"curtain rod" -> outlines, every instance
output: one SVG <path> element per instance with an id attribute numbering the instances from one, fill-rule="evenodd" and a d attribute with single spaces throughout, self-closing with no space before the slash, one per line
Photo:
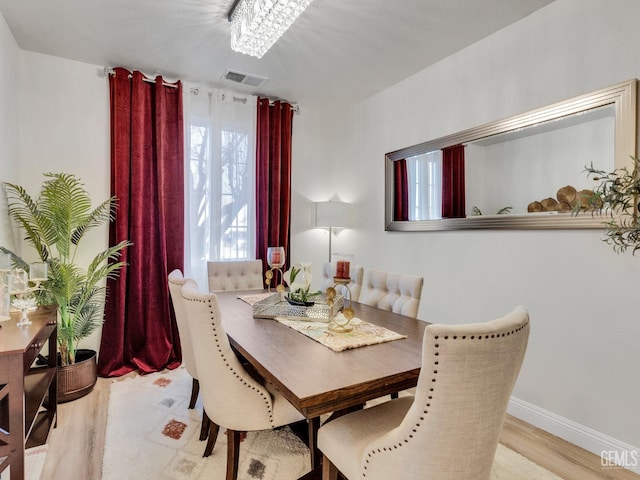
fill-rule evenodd
<path id="1" fill-rule="evenodd" d="M 269 100 L 269 104 L 270 106 L 274 106 L 277 101 L 291 105 L 292 109 L 293 112 L 297 114 L 300 113 L 300 108 L 298 104 L 297 103 L 293 103 L 289 101 L 280 99 L 272 99 L 267 97 L 261 97 Z"/>
<path id="2" fill-rule="evenodd" d="M 279 100 L 282 102 L 287 103 L 292 106 L 292 111 L 297 114 L 298 113 L 300 112 L 300 109 L 298 104 L 296 104 L 283 100 Z M 276 102 L 276 100 L 269 100 L 269 104 L 270 106 L 274 106 Z"/>
<path id="3" fill-rule="evenodd" d="M 292 106 L 292 111 L 297 114 L 300 113 L 300 108 L 298 104 L 289 102 L 285 100 L 281 100 L 279 101 L 287 103 Z M 200 89 L 197 87 L 191 87 L 189 90 L 192 94 L 197 95 L 200 93 Z M 270 99 L 267 97 L 263 97 L 261 98 L 265 98 L 269 100 L 269 105 L 273 107 L 278 100 Z M 239 94 L 237 95 L 253 95 L 251 94 L 237 93 Z"/>
<path id="4" fill-rule="evenodd" d="M 297 114 L 300 113 L 300 108 L 298 104 L 292 103 L 285 100 L 280 100 L 290 104 L 293 112 Z M 104 68 L 105 75 L 114 75 L 115 73 L 114 68 L 106 66 Z M 173 88 L 177 88 L 177 85 L 170 83 L 163 82 L 163 86 Z M 143 81 L 150 83 L 155 83 L 155 79 L 150 79 L 143 75 Z M 189 90 L 197 96 L 199 92 L 199 89 L 193 87 Z M 277 100 L 269 99 L 269 105 L 273 106 Z M 132 78 L 131 73 L 128 78 Z"/>
<path id="5" fill-rule="evenodd" d="M 104 70 L 106 75 L 115 75 L 115 72 L 113 68 L 109 67 L 105 67 Z M 155 84 L 155 79 L 152 79 L 148 78 L 143 74 L 142 80 L 148 83 L 152 83 Z M 163 81 L 161 85 L 172 88 L 177 88 L 177 85 L 176 85 L 172 83 L 168 83 Z M 127 77 L 131 80 L 132 76 L 130 73 Z"/>

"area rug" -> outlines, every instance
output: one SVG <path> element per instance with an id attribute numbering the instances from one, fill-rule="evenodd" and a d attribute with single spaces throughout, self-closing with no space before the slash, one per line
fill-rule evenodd
<path id="1" fill-rule="evenodd" d="M 41 480 L 41 473 L 43 469 L 48 449 L 47 444 L 36 447 L 33 447 L 25 450 L 25 480 Z"/>
<path id="2" fill-rule="evenodd" d="M 41 480 L 41 473 L 43 469 L 48 449 L 47 444 L 36 447 L 33 447 L 25 450 L 24 455 L 24 476 L 25 480 Z M 4 478 L 5 474 L 7 479 L 10 479 L 11 469 L 11 465 L 0 475 L 0 479 Z M 2 457 L 3 459 L 7 457 Z"/>
<path id="3" fill-rule="evenodd" d="M 226 437 L 222 427 L 211 457 L 202 458 L 205 443 L 198 440 L 202 411 L 200 400 L 192 411 L 187 408 L 191 389 L 191 378 L 183 367 L 176 370 L 116 380 L 111 384 L 103 465 L 102 480 L 138 480 L 144 478 L 175 480 L 224 479 L 226 466 Z M 271 431 L 250 432 L 241 444 L 238 480 L 295 480 L 310 470 L 309 452 L 304 443 L 287 427 Z M 495 459 L 492 480 L 562 480 L 516 453 L 500 445 Z"/>

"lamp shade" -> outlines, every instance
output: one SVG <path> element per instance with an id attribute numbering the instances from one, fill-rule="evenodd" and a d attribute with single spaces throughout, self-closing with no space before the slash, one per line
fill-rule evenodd
<path id="1" fill-rule="evenodd" d="M 317 202 L 315 205 L 315 227 L 323 227 L 327 228 L 332 227 L 336 227 L 340 228 L 349 226 L 349 204 L 340 202 L 327 201 L 329 202 Z"/>

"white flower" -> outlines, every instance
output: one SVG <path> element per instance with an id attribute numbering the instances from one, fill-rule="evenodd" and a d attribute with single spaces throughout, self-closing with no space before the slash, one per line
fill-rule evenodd
<path id="1" fill-rule="evenodd" d="M 283 276 L 284 280 L 293 292 L 298 289 L 305 289 L 309 288 L 312 280 L 312 276 L 310 272 L 310 264 L 308 263 L 299 262 L 292 265 L 289 270 L 286 271 Z"/>
<path id="2" fill-rule="evenodd" d="M 300 262 L 292 265 L 283 275 L 284 282 L 289 286 L 289 289 L 292 294 L 302 300 L 306 300 L 309 293 L 310 285 L 311 287 L 312 276 L 310 270 L 310 263 L 306 262 Z"/>

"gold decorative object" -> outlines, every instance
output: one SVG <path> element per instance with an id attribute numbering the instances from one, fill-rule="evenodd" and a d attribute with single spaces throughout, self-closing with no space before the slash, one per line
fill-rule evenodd
<path id="1" fill-rule="evenodd" d="M 337 285 L 342 285 L 346 289 L 347 295 L 344 297 L 348 299 L 348 305 L 345 305 L 342 310 L 342 315 L 345 321 L 338 321 L 334 315 L 331 320 L 327 328 L 330 331 L 337 333 L 346 333 L 352 331 L 353 327 L 349 324 L 354 317 L 355 313 L 351 305 L 351 292 L 349 286 L 351 279 L 347 278 L 333 277 L 334 284 L 326 290 L 327 302 L 331 307 L 337 295 L 336 288 Z"/>

